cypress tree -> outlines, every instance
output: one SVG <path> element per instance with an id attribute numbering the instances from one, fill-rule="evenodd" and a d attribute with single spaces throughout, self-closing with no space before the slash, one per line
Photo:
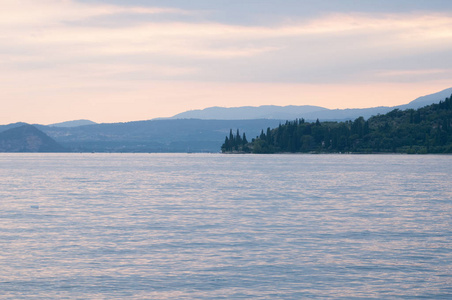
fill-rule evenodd
<path id="1" fill-rule="evenodd" d="M 242 142 L 244 145 L 248 143 L 247 139 L 246 138 L 245 131 L 243 134 Z"/>
<path id="2" fill-rule="evenodd" d="M 225 137 L 225 141 L 221 148 L 223 152 L 229 151 L 231 150 L 229 144 L 229 140 L 227 136 Z"/>
<path id="3" fill-rule="evenodd" d="M 236 140 L 235 144 L 237 145 L 241 145 L 242 144 L 242 140 L 239 132 L 239 129 L 237 129 L 236 137 L 235 138 Z"/>
<path id="4" fill-rule="evenodd" d="M 272 144 L 271 131 L 270 127 L 267 128 L 266 138 L 268 143 L 271 144 Z"/>

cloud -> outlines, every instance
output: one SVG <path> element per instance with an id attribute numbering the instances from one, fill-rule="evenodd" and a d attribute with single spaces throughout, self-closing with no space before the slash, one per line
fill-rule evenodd
<path id="1" fill-rule="evenodd" d="M 17 1 L 5 0 L 4 9 L 0 13 L 0 22 L 5 25 L 2 30 L 0 42 L 6 53 L 10 50 L 14 55 L 3 55 L 3 60 L 31 62 L 52 67 L 76 63 L 102 61 L 107 64 L 114 64 L 116 59 L 124 60 L 129 56 L 131 64 L 137 64 L 132 56 L 139 56 L 153 64 L 165 62 L 169 68 L 196 69 L 198 76 L 218 80 L 232 80 L 238 70 L 232 70 L 233 66 L 239 67 L 242 79 L 255 80 L 309 80 L 308 73 L 313 77 L 331 77 L 339 67 L 352 73 L 379 60 L 384 62 L 403 57 L 408 52 L 422 55 L 452 48 L 452 17 L 445 13 L 427 14 L 418 13 L 402 14 L 331 14 L 319 18 L 295 20 L 267 26 L 249 26 L 212 22 L 184 22 L 164 21 L 154 22 L 151 17 L 148 21 L 113 28 L 81 25 L 84 20 L 110 15 L 151 14 L 195 14 L 196 12 L 170 8 L 134 7 L 99 4 L 89 4 L 66 0 L 21 1 L 21 6 Z M 217 66 L 225 65 L 225 69 L 230 71 L 212 75 L 212 69 L 204 66 L 213 62 Z M 252 71 L 263 69 L 274 75 L 257 74 Z M 188 75 L 193 72 L 174 72 L 175 76 Z M 68 21 L 78 21 L 79 27 Z"/>
<path id="2" fill-rule="evenodd" d="M 421 75 L 440 74 L 448 73 L 452 72 L 452 70 L 448 69 L 424 69 L 420 70 L 396 70 L 382 71 L 378 73 L 378 75 L 384 77 L 405 76 L 417 76 Z"/>
<path id="3" fill-rule="evenodd" d="M 276 84 L 292 84 L 307 87 L 341 85 L 348 86 L 374 83 L 401 82 L 405 88 L 408 82 L 434 82 L 436 87 L 452 81 L 452 14 L 448 12 L 372 13 L 330 13 L 319 16 L 295 16 L 249 25 L 216 20 L 204 11 L 159 7 L 117 5 L 81 2 L 73 0 L 2 0 L 0 14 L 0 99 L 24 99 L 38 95 L 42 98 L 51 93 L 55 103 L 61 99 L 74 99 L 74 90 L 80 98 L 84 91 L 87 98 L 106 97 L 130 101 L 140 96 L 133 90 L 153 94 L 147 87 L 149 82 L 184 82 L 183 94 L 189 84 L 201 88 L 210 89 L 212 82 L 228 84 L 241 83 L 252 89 L 251 83 L 263 83 L 253 88 Z M 295 97 L 284 94 L 283 87 L 274 92 L 294 101 Z M 168 93 L 174 95 L 171 84 L 165 84 Z M 249 98 L 261 95 L 247 91 Z M 197 97 L 197 93 L 185 93 L 187 97 Z M 116 25 L 106 27 L 105 19 Z M 211 96 L 220 98 L 224 91 Z M 159 88 L 159 97 L 163 94 L 163 89 Z M 115 91 L 103 93 L 101 89 Z"/>
<path id="4" fill-rule="evenodd" d="M 398 69 L 390 70 L 386 70 L 376 71 L 374 75 L 376 79 L 380 78 L 382 81 L 391 82 L 412 82 L 410 83 L 419 82 L 424 82 L 444 79 L 445 78 L 452 78 L 452 68 L 450 69 L 416 69 L 396 70 Z"/>
<path id="5" fill-rule="evenodd" d="M 0 24 L 10 26 L 28 26 L 33 25 L 44 26 L 55 25 L 61 23 L 65 23 L 72 21 L 117 14 L 189 14 L 189 12 L 183 10 L 171 8 L 160 8 L 134 7 L 113 5 L 101 4 L 92 4 L 82 3 L 71 0 L 24 0 L 20 1 L 14 0 L 2 0 L 2 9 L 0 12 Z"/>

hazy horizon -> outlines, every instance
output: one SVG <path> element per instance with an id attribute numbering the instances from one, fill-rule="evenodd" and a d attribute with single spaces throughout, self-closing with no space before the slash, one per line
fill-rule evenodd
<path id="1" fill-rule="evenodd" d="M 148 119 L 132 120 L 122 121 L 102 122 L 98 122 L 95 120 L 83 118 L 79 118 L 63 120 L 55 122 L 39 123 L 34 123 L 32 124 L 46 125 L 50 125 L 69 122 L 78 121 L 90 121 L 96 123 L 114 123 L 127 122 L 142 121 L 160 119 L 169 119 L 180 114 L 192 111 L 201 111 L 206 109 L 217 108 L 232 108 L 251 107 L 255 108 L 267 106 L 277 106 L 282 107 L 299 106 L 292 104 L 286 105 L 268 104 L 266 105 L 257 105 L 235 106 L 228 106 L 230 107 L 222 106 L 211 106 L 198 109 L 194 108 L 195 109 L 190 109 L 165 117 L 155 117 Z M 359 108 L 353 107 L 341 108 L 344 109 L 357 109 L 376 108 L 377 106 L 371 107 L 361 107 Z M 29 123 L 21 120 L 17 120 L 12 122 L 6 123 L 1 123 L 0 125 L 5 125 L 13 123 L 22 123 L 20 122 Z M 402 105 L 406 104 L 420 97 L 429 95 L 423 95 L 404 103 L 399 104 Z M 316 107 L 327 108 L 321 106 L 313 105 L 312 106 Z M 311 106 L 310 104 L 305 106 Z M 305 105 L 300 105 L 301 107 Z M 326 109 L 331 109 L 330 107 Z M 382 107 L 384 106 L 379 106 Z"/>
<path id="2" fill-rule="evenodd" d="M 264 1 L 216 1 L 196 0 L 192 1 L 132 0 L 127 2 L 115 0 L 60 0 L 24 1 L 4 0 L 0 14 L 0 57 L 2 64 L 0 71 L 1 124 L 20 122 L 48 124 L 81 119 L 87 119 L 97 122 L 122 122 L 167 117 L 186 111 L 216 106 L 228 107 L 272 105 L 310 105 L 328 108 L 361 108 L 402 105 L 422 96 L 452 87 L 452 2 L 448 1 L 371 1 L 314 1 L 308 0 Z"/>

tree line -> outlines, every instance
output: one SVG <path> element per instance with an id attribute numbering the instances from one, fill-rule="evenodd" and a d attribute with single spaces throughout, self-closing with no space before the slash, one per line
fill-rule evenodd
<path id="1" fill-rule="evenodd" d="M 223 152 L 264 153 L 281 153 L 285 152 L 294 153 L 452 153 L 452 96 L 438 103 L 416 109 L 402 110 L 396 109 L 386 114 L 374 116 L 366 120 L 362 116 L 353 121 L 337 122 L 307 122 L 303 119 L 298 119 L 286 122 L 273 129 L 268 128 L 250 142 L 245 141 L 245 134 L 241 138 L 238 129 L 236 135 L 232 135 L 232 129 L 221 148 Z"/>
<path id="2" fill-rule="evenodd" d="M 229 135 L 229 136 L 230 137 L 226 136 L 225 141 L 221 148 L 223 153 L 224 152 L 235 152 L 233 151 L 241 152 L 245 152 L 249 153 L 251 151 L 250 150 L 247 145 L 248 145 L 248 141 L 244 132 L 242 136 L 241 136 L 238 128 L 237 131 L 235 135 L 233 133 L 231 128 Z"/>

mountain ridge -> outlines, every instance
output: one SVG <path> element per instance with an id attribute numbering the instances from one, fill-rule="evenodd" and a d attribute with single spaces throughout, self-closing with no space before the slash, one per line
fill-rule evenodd
<path id="1" fill-rule="evenodd" d="M 0 152 L 67 152 L 67 150 L 46 134 L 32 125 L 26 124 L 8 129 L 4 131 L 0 132 Z"/>
<path id="2" fill-rule="evenodd" d="M 218 152 L 221 144 L 231 129 L 246 132 L 248 139 L 255 137 L 260 133 L 262 129 L 273 128 L 289 120 L 302 119 L 315 121 L 318 117 L 322 122 L 326 120 L 316 115 L 316 111 L 325 115 L 329 113 L 333 115 L 334 111 L 328 109 L 318 111 L 319 107 L 311 106 L 312 115 L 307 114 L 303 115 L 296 114 L 289 118 L 269 119 L 264 118 L 239 120 L 214 120 L 192 119 L 176 119 L 164 118 L 141 121 L 136 121 L 117 123 L 107 123 L 69 127 L 62 127 L 34 124 L 35 127 L 42 131 L 61 145 L 72 152 Z M 362 109 L 347 109 L 342 111 L 342 119 L 353 120 L 360 116 L 366 117 Z M 426 101 L 439 102 L 452 94 L 452 89 L 447 89 L 448 96 L 439 99 L 434 94 L 429 100 L 430 95 L 419 97 L 416 105 L 423 105 Z M 26 124 L 21 122 L 7 125 L 0 125 L 0 133 L 12 128 Z M 397 108 L 391 107 L 380 107 L 388 112 Z M 413 101 L 405 105 L 413 105 Z M 398 109 L 405 109 L 402 105 Z M 265 106 L 271 108 L 276 106 Z M 294 106 L 289 106 L 292 110 Z M 430 99 L 438 99 L 433 101 Z"/>
<path id="3" fill-rule="evenodd" d="M 197 110 L 191 110 L 174 115 L 171 119 L 216 119 L 230 120 L 259 119 L 283 119 L 290 120 L 298 118 L 303 118 L 310 121 L 318 119 L 326 121 L 338 121 L 355 119 L 361 116 L 366 119 L 372 116 L 386 113 L 394 109 L 415 109 L 438 102 L 452 94 L 452 88 L 448 88 L 441 91 L 431 94 L 419 97 L 406 104 L 391 107 L 387 106 L 382 106 L 365 108 L 330 109 L 318 106 L 306 105 L 298 106 L 294 105 L 282 106 L 273 105 L 233 107 L 229 108 L 215 106 Z"/>
<path id="4" fill-rule="evenodd" d="M 55 123 L 47 125 L 47 126 L 58 127 L 76 127 L 80 126 L 93 125 L 98 123 L 85 119 L 80 119 L 78 120 L 67 121 L 63 122 Z"/>
<path id="5" fill-rule="evenodd" d="M 218 119 L 229 120 L 252 119 L 284 119 L 289 114 L 294 117 L 304 113 L 313 113 L 323 111 L 328 109 L 318 106 L 305 105 L 301 106 L 290 105 L 286 106 L 268 105 L 264 105 L 256 107 L 250 106 L 235 107 L 229 108 L 214 106 L 216 107 L 211 107 L 200 110 L 192 110 L 178 114 L 169 119 L 182 119 L 186 118 L 205 119 Z"/>

